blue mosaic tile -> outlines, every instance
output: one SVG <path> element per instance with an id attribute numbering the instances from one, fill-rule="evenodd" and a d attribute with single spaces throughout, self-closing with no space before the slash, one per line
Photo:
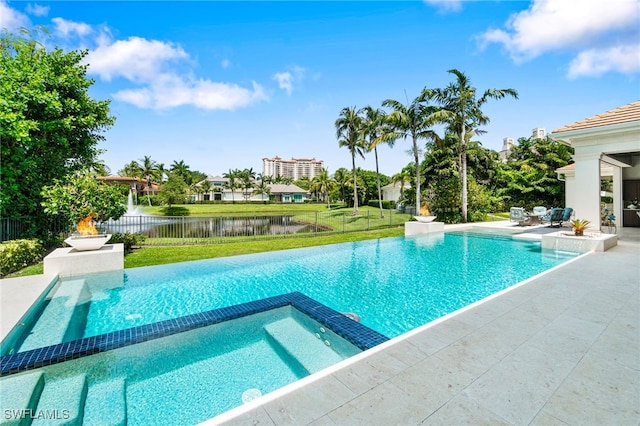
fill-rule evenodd
<path id="1" fill-rule="evenodd" d="M 361 349 L 366 350 L 386 341 L 387 337 L 298 292 L 290 293 L 186 316 L 81 339 L 10 355 L 0 356 L 0 377 L 98 353 L 211 325 L 289 305 L 312 318 Z"/>

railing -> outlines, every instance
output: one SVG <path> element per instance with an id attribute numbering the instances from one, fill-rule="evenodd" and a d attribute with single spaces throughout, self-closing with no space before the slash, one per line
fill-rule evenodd
<path id="1" fill-rule="evenodd" d="M 341 210 L 333 212 L 297 212 L 262 215 L 214 216 L 123 216 L 119 220 L 100 223 L 96 225 L 99 231 L 110 233 L 139 233 L 147 236 L 144 245 L 172 245 L 209 244 L 266 239 L 282 238 L 362 231 L 398 226 L 411 219 L 410 215 L 391 210 L 384 210 L 382 218 L 379 210 L 363 210 L 354 216 L 350 211 Z M 19 224 L 8 223 L 8 227 L 16 226 L 11 233 L 2 233 L 3 240 L 21 238 Z"/>

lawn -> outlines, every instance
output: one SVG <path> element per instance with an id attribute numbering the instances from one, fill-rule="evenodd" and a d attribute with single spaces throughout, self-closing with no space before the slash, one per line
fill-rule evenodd
<path id="1" fill-rule="evenodd" d="M 125 268 L 148 266 L 229 256 L 298 248 L 390 237 L 404 236 L 404 228 L 398 227 L 370 231 L 295 238 L 288 238 L 201 245 L 175 246 L 145 247 L 136 249 L 131 253 L 126 254 L 124 260 Z M 43 264 L 39 263 L 25 268 L 2 278 L 10 278 L 41 274 L 43 273 Z"/>

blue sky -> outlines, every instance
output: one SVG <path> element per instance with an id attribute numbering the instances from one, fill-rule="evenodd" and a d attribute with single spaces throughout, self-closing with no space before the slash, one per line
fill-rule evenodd
<path id="1" fill-rule="evenodd" d="M 477 137 L 485 147 L 499 151 L 504 137 L 530 137 L 533 127 L 545 127 L 547 131 L 640 99 L 640 0 L 430 1 L 386 2 L 292 2 L 144 1 L 0 2 L 0 23 L 10 31 L 44 24 L 52 33 L 46 43 L 68 49 L 88 48 L 89 76 L 97 81 L 89 92 L 96 99 L 111 99 L 111 111 L 118 121 L 105 135 L 103 159 L 114 174 L 127 163 L 147 155 L 169 167 L 173 161 L 184 160 L 192 169 L 215 175 L 234 168 L 252 168 L 261 173 L 263 157 L 322 159 L 331 173 L 352 163 L 348 150 L 338 147 L 334 123 L 343 107 L 381 106 L 382 101 L 390 98 L 405 102 L 417 96 L 424 87 L 445 87 L 453 78 L 446 70 L 455 68 L 465 73 L 479 92 L 489 88 L 515 88 L 520 100 L 506 99 L 488 102 L 485 109 L 491 120 L 484 135 Z M 411 142 L 398 140 L 393 148 L 380 148 L 380 171 L 391 176 L 412 160 L 407 153 Z M 374 170 L 373 154 L 357 160 L 357 166 Z"/>

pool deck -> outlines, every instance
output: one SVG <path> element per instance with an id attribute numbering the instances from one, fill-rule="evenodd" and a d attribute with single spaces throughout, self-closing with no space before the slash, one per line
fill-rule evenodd
<path id="1" fill-rule="evenodd" d="M 570 425 L 597 424 L 640 424 L 640 228 L 624 228 L 619 231 L 619 245 L 605 252 L 590 253 L 492 297 L 412 331 L 327 369 L 210 420 L 205 424 L 252 425 L 331 425 L 495 424 Z M 0 319 L 3 336 L 16 324 L 54 277 L 40 276 L 0 280 Z M 556 230 L 527 227 L 531 236 Z M 485 226 L 512 227 L 507 223 L 493 223 Z"/>
<path id="2" fill-rule="evenodd" d="M 562 425 L 604 424 L 633 425 L 640 424 L 640 228 L 622 228 L 617 246 L 607 251 L 590 253 L 479 303 L 403 335 L 321 372 L 210 420 L 205 424 L 250 425 L 413 425 L 421 424 Z M 536 233 L 550 232 L 541 227 Z"/>

